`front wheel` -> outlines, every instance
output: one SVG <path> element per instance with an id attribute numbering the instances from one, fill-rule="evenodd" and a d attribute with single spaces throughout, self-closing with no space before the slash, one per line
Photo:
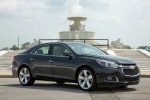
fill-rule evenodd
<path id="1" fill-rule="evenodd" d="M 87 68 L 84 68 L 80 70 L 78 74 L 78 84 L 82 90 L 87 91 L 95 90 L 96 86 L 97 86 L 96 81 L 95 75 L 93 71 L 91 69 Z"/>
<path id="2" fill-rule="evenodd" d="M 25 86 L 29 86 L 34 84 L 35 80 L 32 76 L 31 72 L 28 67 L 25 66 L 23 67 L 19 70 L 19 80 L 21 84 Z"/>

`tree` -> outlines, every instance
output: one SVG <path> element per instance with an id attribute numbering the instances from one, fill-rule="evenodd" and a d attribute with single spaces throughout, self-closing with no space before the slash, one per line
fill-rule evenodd
<path id="1" fill-rule="evenodd" d="M 28 49 L 30 46 L 30 42 L 25 42 L 27 43 L 23 43 L 21 46 L 21 49 Z"/>
<path id="2" fill-rule="evenodd" d="M 126 49 L 131 49 L 131 47 L 130 46 L 126 46 Z"/>
<path id="3" fill-rule="evenodd" d="M 3 50 L 9 50 L 9 48 L 7 47 L 3 48 L 1 49 Z"/>
<path id="4" fill-rule="evenodd" d="M 19 50 L 19 48 L 15 45 L 14 45 L 9 49 L 12 50 Z"/>
<path id="5" fill-rule="evenodd" d="M 136 49 L 143 49 L 150 48 L 150 46 L 140 46 Z"/>

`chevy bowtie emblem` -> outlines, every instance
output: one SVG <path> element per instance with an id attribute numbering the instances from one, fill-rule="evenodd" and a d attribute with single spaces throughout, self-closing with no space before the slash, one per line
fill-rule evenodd
<path id="1" fill-rule="evenodd" d="M 130 66 L 130 69 L 134 70 L 135 68 L 135 66 Z"/>

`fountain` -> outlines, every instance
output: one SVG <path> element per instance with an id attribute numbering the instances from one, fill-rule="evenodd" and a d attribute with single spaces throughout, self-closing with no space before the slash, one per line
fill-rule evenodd
<path id="1" fill-rule="evenodd" d="M 80 22 L 85 21 L 88 19 L 85 17 L 83 17 L 83 13 L 82 8 L 79 4 L 79 1 L 77 0 L 73 0 L 70 4 L 71 9 L 70 13 L 72 17 L 70 17 L 66 18 L 70 21 L 71 21 L 75 22 L 71 25 L 69 25 L 70 27 L 69 31 L 65 31 L 59 32 L 60 39 L 93 39 L 95 35 L 95 32 L 87 31 L 86 32 L 85 25 L 80 24 L 82 23 Z M 94 41 L 89 40 L 87 41 L 86 42 L 86 43 L 93 44 L 98 44 Z M 76 42 L 77 40 L 69 40 L 69 42 Z M 78 40 L 80 42 L 82 42 L 84 41 Z"/>

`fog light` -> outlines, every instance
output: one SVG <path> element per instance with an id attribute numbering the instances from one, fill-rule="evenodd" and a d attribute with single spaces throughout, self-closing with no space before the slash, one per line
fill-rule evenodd
<path id="1" fill-rule="evenodd" d="M 104 80 L 104 81 L 111 82 L 118 82 L 119 81 L 117 77 L 115 76 L 107 76 L 109 77 L 105 77 Z"/>
<path id="2" fill-rule="evenodd" d="M 106 78 L 110 81 L 112 80 L 112 77 L 110 77 Z"/>

